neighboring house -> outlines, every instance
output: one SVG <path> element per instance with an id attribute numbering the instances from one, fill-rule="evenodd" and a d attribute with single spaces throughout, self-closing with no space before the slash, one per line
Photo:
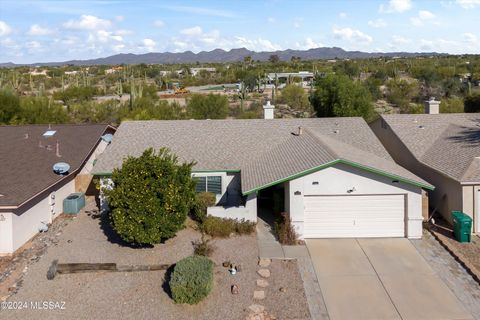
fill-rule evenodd
<path id="1" fill-rule="evenodd" d="M 456 210 L 463 211 L 474 219 L 474 232 L 480 232 L 480 123 L 480 114 L 415 114 L 405 115 L 384 115 L 370 126 L 398 164 L 403 166 L 437 187 L 430 194 L 430 205 L 431 209 L 442 214 L 444 218 L 451 222 L 451 211 Z M 432 113 L 438 113 L 438 109 L 435 105 Z"/>
<path id="2" fill-rule="evenodd" d="M 103 185 L 110 185 L 108 177 L 115 168 L 121 168 L 123 159 L 129 156 L 139 156 L 145 149 L 167 147 L 175 153 L 181 161 L 196 161 L 192 174 L 197 181 L 197 191 L 208 191 L 217 194 L 217 206 L 207 209 L 211 215 L 256 221 L 258 214 L 266 207 L 288 212 L 301 238 L 334 237 L 399 237 L 420 238 L 422 234 L 422 188 L 433 189 L 431 185 L 395 163 L 362 118 L 316 118 L 310 119 L 206 120 L 162 121 L 126 121 L 121 124 L 110 145 L 94 167 L 94 174 L 102 177 Z"/>
<path id="3" fill-rule="evenodd" d="M 114 131 L 111 126 L 100 125 L 38 125 L 0 126 L 0 240 L 0 255 L 10 255 L 20 248 L 34 236 L 47 224 L 51 223 L 63 210 L 62 205 L 65 198 L 70 194 L 77 191 L 85 192 L 92 179 L 91 171 L 95 160 L 108 144 L 108 136 L 101 136 Z M 68 173 L 61 175 L 54 173 L 53 166 L 61 161 L 70 165 Z"/>
<path id="4" fill-rule="evenodd" d="M 216 72 L 216 68 L 210 67 L 198 67 L 194 68 L 190 68 L 190 72 L 192 76 L 196 76 L 202 71 L 204 71 L 210 73 L 214 73 Z"/>

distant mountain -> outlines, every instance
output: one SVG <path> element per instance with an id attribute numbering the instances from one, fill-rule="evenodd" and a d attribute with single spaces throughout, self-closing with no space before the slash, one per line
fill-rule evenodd
<path id="1" fill-rule="evenodd" d="M 202 63 L 213 63 L 234 62 L 243 61 L 244 57 L 249 56 L 254 60 L 267 61 L 271 55 L 277 55 L 283 61 L 289 61 L 292 56 L 299 57 L 303 60 L 328 59 L 347 59 L 364 58 L 387 57 L 409 57 L 439 55 L 446 55 L 441 53 L 431 52 L 422 52 L 418 53 L 402 52 L 388 52 L 384 53 L 376 52 L 372 53 L 357 51 L 346 51 L 341 48 L 335 47 L 322 47 L 306 50 L 295 50 L 289 49 L 281 51 L 261 52 L 251 51 L 245 48 L 233 49 L 226 51 L 222 49 L 217 49 L 210 51 L 203 51 L 196 53 L 189 51 L 178 53 L 172 53 L 170 52 L 158 53 L 134 54 L 130 53 L 113 55 L 108 57 L 84 60 L 73 60 L 61 62 L 35 63 L 29 64 L 31 66 L 54 66 L 70 64 L 73 65 L 103 65 L 136 64 L 142 63 L 151 64 L 161 64 Z M 26 64 L 0 63 L 0 67 L 12 67 Z"/>

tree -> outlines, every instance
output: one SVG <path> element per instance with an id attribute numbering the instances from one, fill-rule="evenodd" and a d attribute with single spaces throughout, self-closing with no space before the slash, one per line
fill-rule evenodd
<path id="1" fill-rule="evenodd" d="M 193 94 L 187 104 L 187 113 L 191 118 L 198 119 L 225 119 L 228 114 L 228 100 L 226 96 L 222 95 L 210 94 L 206 95 L 198 94 Z"/>
<path id="2" fill-rule="evenodd" d="M 0 124 L 9 124 L 12 119 L 20 113 L 20 101 L 19 97 L 15 95 L 15 94 L 8 90 L 2 89 L 4 90 L 0 90 Z"/>
<path id="3" fill-rule="evenodd" d="M 468 113 L 473 113 L 480 112 L 480 94 L 475 94 L 477 95 L 470 95 L 465 98 L 464 104 L 465 112 Z"/>
<path id="4" fill-rule="evenodd" d="M 191 177 L 191 169 L 194 163 L 187 163 L 179 164 L 177 157 L 166 148 L 162 148 L 156 153 L 150 147 L 139 158 L 129 157 L 123 162 L 121 169 L 114 169 L 111 179 L 114 185 L 113 189 L 104 191 L 111 211 L 110 215 L 112 227 L 123 240 L 129 243 L 141 245 L 152 245 L 158 243 L 163 239 L 172 238 L 183 225 L 190 210 L 194 206 L 195 194 L 195 183 Z"/>
<path id="5" fill-rule="evenodd" d="M 303 88 L 299 86 L 294 84 L 290 84 L 285 87 L 281 92 L 281 102 L 286 103 L 290 107 L 296 110 L 311 111 L 311 106 L 308 97 Z"/>
<path id="6" fill-rule="evenodd" d="M 274 63 L 274 64 L 279 62 L 280 60 L 279 56 L 275 54 L 274 55 L 270 55 L 268 60 L 270 61 L 268 62 Z"/>
<path id="7" fill-rule="evenodd" d="M 386 85 L 388 90 L 387 96 L 387 100 L 391 103 L 395 105 L 400 108 L 401 112 L 408 113 L 410 108 L 410 104 L 413 98 L 418 95 L 419 91 L 418 86 L 416 82 L 411 82 L 404 80 L 389 80 Z"/>
<path id="8" fill-rule="evenodd" d="M 347 75 L 336 75 L 330 74 L 325 77 L 315 79 L 315 89 L 310 97 L 310 101 L 318 117 L 332 117 L 355 116 L 361 116 L 368 120 L 372 117 L 374 112 L 371 97 L 369 92 L 361 83 L 353 81 Z"/>

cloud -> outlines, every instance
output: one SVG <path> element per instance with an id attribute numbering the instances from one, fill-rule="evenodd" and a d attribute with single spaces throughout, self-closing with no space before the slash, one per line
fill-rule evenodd
<path id="1" fill-rule="evenodd" d="M 379 12 L 384 13 L 402 13 L 407 11 L 411 9 L 412 5 L 411 0 L 390 0 L 387 5 L 381 4 L 379 10 Z"/>
<path id="2" fill-rule="evenodd" d="M 164 8 L 174 11 L 202 15 L 221 17 L 231 18 L 237 16 L 233 12 L 224 10 L 215 9 L 211 9 L 202 7 L 186 6 L 165 6 Z"/>
<path id="3" fill-rule="evenodd" d="M 297 42 L 295 43 L 295 47 L 302 50 L 306 50 L 314 48 L 322 47 L 323 45 L 323 44 L 319 42 L 315 42 L 312 38 L 308 37 L 302 42 Z"/>
<path id="4" fill-rule="evenodd" d="M 347 17 L 347 13 L 344 12 L 340 12 L 339 14 L 339 18 L 342 19 L 346 19 Z"/>
<path id="5" fill-rule="evenodd" d="M 275 23 L 276 21 L 277 20 L 273 17 L 268 17 L 267 20 L 267 22 L 271 23 Z"/>
<path id="6" fill-rule="evenodd" d="M 4 36 L 10 34 L 12 30 L 10 26 L 5 22 L 0 20 L 0 36 Z"/>
<path id="7" fill-rule="evenodd" d="M 155 50 L 156 44 L 157 43 L 153 40 L 148 38 L 144 38 L 146 39 L 143 39 L 142 44 L 140 47 L 141 49 L 145 49 L 150 52 Z"/>
<path id="8" fill-rule="evenodd" d="M 124 21 L 124 16 L 120 15 L 116 16 L 115 15 L 115 19 L 117 22 L 121 22 Z"/>
<path id="9" fill-rule="evenodd" d="M 250 50 L 259 51 L 272 51 L 281 50 L 282 48 L 278 45 L 273 43 L 269 40 L 264 39 L 260 38 L 254 39 L 250 39 L 243 37 L 241 37 L 237 36 L 233 42 L 233 46 L 230 47 L 233 48 L 244 47 Z"/>
<path id="10" fill-rule="evenodd" d="M 95 16 L 89 15 L 81 15 L 80 19 L 78 20 L 70 20 L 65 23 L 64 22 L 64 27 L 70 29 L 89 30 L 93 30 L 109 28 L 111 25 L 111 21 L 99 18 Z"/>
<path id="11" fill-rule="evenodd" d="M 401 36 L 395 35 L 393 35 L 392 38 L 392 42 L 397 45 L 402 45 L 406 44 L 411 43 L 412 40 Z"/>
<path id="12" fill-rule="evenodd" d="M 382 28 L 387 26 L 387 24 L 385 20 L 381 18 L 374 20 L 372 20 L 368 21 L 368 25 L 374 28 Z"/>
<path id="13" fill-rule="evenodd" d="M 333 34 L 334 38 L 348 41 L 348 42 L 360 44 L 368 44 L 372 42 L 373 42 L 373 38 L 369 35 L 362 32 L 358 30 L 349 28 L 348 27 L 344 28 L 340 28 L 334 27 L 333 30 Z"/>
<path id="14" fill-rule="evenodd" d="M 478 6 L 480 6 L 480 0 L 456 0 L 456 3 L 462 7 L 464 9 L 473 9 Z"/>
<path id="15" fill-rule="evenodd" d="M 419 26 L 423 26 L 426 21 L 432 21 L 434 20 L 436 16 L 431 12 L 426 10 L 422 10 L 420 11 L 419 11 L 417 16 L 415 17 L 410 18 L 412 25 L 419 27 Z"/>
<path id="16" fill-rule="evenodd" d="M 165 25 L 164 21 L 160 20 L 155 20 L 153 23 L 153 24 L 155 27 L 159 27 L 160 28 L 165 26 Z"/>
<path id="17" fill-rule="evenodd" d="M 180 30 L 180 34 L 188 36 L 193 36 L 202 34 L 202 28 L 199 26 L 195 26 L 193 27 Z"/>
<path id="18" fill-rule="evenodd" d="M 469 33 L 464 33 L 463 36 L 464 40 L 469 44 L 478 44 L 479 41 L 477 36 L 475 34 Z"/>
<path id="19" fill-rule="evenodd" d="M 53 31 L 47 28 L 41 27 L 41 26 L 37 24 L 33 24 L 30 28 L 27 34 L 33 36 L 42 36 L 51 34 Z"/>

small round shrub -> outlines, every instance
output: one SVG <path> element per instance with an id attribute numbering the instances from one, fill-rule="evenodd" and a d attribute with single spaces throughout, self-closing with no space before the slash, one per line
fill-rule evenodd
<path id="1" fill-rule="evenodd" d="M 176 264 L 169 284 L 173 298 L 176 303 L 180 303 L 197 304 L 209 294 L 213 287 L 213 262 L 206 257 L 202 256 L 194 255 L 181 260 Z"/>

